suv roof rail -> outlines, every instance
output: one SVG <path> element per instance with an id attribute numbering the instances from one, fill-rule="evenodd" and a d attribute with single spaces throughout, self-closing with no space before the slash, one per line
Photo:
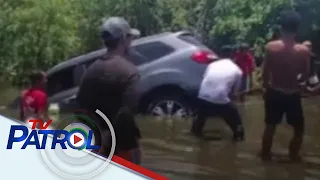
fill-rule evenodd
<path id="1" fill-rule="evenodd" d="M 172 32 L 166 32 L 162 33 L 153 35 L 145 36 L 146 37 L 141 37 L 132 41 L 132 45 L 138 45 L 144 43 L 146 43 L 150 41 L 153 41 L 161 39 L 164 37 L 166 37 L 172 35 Z"/>
<path id="2" fill-rule="evenodd" d="M 164 32 L 162 33 L 153 35 L 149 35 L 147 36 L 141 37 L 135 40 L 136 41 L 142 41 L 148 39 L 149 39 L 153 38 L 151 39 L 158 38 L 165 36 L 170 35 L 173 33 L 171 32 Z"/>
<path id="3" fill-rule="evenodd" d="M 176 36 L 185 35 L 194 35 L 192 32 L 184 30 L 185 31 L 179 31 L 175 33 Z"/>
<path id="4" fill-rule="evenodd" d="M 186 30 L 177 32 L 176 33 L 175 35 L 178 37 L 185 36 L 193 36 L 194 37 L 201 42 L 203 42 L 203 40 L 201 34 L 197 34 L 197 33 Z"/>

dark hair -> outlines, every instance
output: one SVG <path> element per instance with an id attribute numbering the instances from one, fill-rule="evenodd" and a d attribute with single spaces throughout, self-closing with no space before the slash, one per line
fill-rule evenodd
<path id="1" fill-rule="evenodd" d="M 298 30 L 301 22 L 301 18 L 300 14 L 295 11 L 291 11 L 292 10 L 288 11 L 283 11 L 280 15 L 279 19 L 279 23 L 283 31 L 289 33 L 297 33 Z"/>
<path id="2" fill-rule="evenodd" d="M 102 38 L 104 42 L 104 44 L 107 48 L 113 50 L 111 49 L 115 49 L 118 45 L 121 39 L 119 38 L 114 38 L 109 32 L 105 31 L 102 34 Z"/>
<path id="3" fill-rule="evenodd" d="M 220 56 L 225 57 L 230 57 L 231 56 L 233 51 L 233 47 L 230 45 L 226 45 L 222 46 L 222 47 L 220 51 Z"/>
<path id="4" fill-rule="evenodd" d="M 31 72 L 29 79 L 30 77 L 30 81 L 31 85 L 35 85 L 44 78 L 44 72 L 42 71 L 35 71 Z"/>
<path id="5" fill-rule="evenodd" d="M 271 40 L 278 40 L 280 37 L 280 32 L 279 28 L 275 28 L 272 35 Z"/>
<path id="6" fill-rule="evenodd" d="M 239 47 L 239 49 L 243 51 L 244 50 L 249 50 L 249 46 L 250 47 L 248 43 L 241 43 Z"/>

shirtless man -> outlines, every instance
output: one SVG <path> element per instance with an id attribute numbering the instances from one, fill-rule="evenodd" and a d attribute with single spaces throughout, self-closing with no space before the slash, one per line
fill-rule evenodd
<path id="1" fill-rule="evenodd" d="M 289 124 L 294 128 L 294 135 L 290 142 L 289 151 L 289 157 L 293 160 L 300 160 L 299 152 L 302 144 L 304 129 L 304 117 L 301 102 L 300 92 L 301 88 L 298 81 L 298 75 L 300 75 L 302 82 L 308 79 L 310 64 L 309 66 L 310 54 L 308 48 L 305 46 L 296 42 L 295 37 L 299 27 L 301 19 L 300 15 L 293 11 L 285 11 L 280 15 L 281 36 L 279 40 L 269 42 L 266 46 L 266 55 L 263 68 L 263 86 L 265 90 L 264 98 L 265 104 L 265 121 L 266 125 L 262 142 L 262 150 L 261 155 L 263 160 L 271 160 L 271 150 L 274 133 L 277 125 L 281 123 L 283 115 L 285 114 L 288 125 Z"/>

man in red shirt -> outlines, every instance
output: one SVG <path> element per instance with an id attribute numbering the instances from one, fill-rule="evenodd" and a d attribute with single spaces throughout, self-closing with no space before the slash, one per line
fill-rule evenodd
<path id="1" fill-rule="evenodd" d="M 47 111 L 47 95 L 45 90 L 46 80 L 46 75 L 44 72 L 40 71 L 38 72 L 33 72 L 30 77 L 31 85 L 31 87 L 23 91 L 20 96 L 20 118 L 21 120 L 27 122 L 29 118 L 30 119 L 40 119 L 44 121 L 48 120 Z"/>
<path id="2" fill-rule="evenodd" d="M 247 93 L 250 89 L 250 82 L 253 70 L 254 70 L 254 58 L 248 49 L 248 45 L 246 44 L 241 44 L 238 52 L 235 53 L 234 57 L 235 63 L 239 66 L 243 73 L 241 89 L 240 101 L 243 102 L 245 101 L 245 93 Z"/>

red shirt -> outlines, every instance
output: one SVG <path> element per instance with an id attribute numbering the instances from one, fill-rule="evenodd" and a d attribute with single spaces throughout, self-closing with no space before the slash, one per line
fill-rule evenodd
<path id="1" fill-rule="evenodd" d="M 249 75 L 253 72 L 254 68 L 254 57 L 249 53 L 237 52 L 236 54 L 235 52 L 234 58 L 236 63 L 243 72 L 244 75 Z"/>
<path id="2" fill-rule="evenodd" d="M 20 105 L 22 117 L 20 118 L 24 119 L 29 117 L 33 117 L 36 118 L 38 112 L 45 111 L 47 107 L 47 95 L 45 91 L 39 88 L 33 88 L 25 90 L 21 94 L 21 98 Z"/>

